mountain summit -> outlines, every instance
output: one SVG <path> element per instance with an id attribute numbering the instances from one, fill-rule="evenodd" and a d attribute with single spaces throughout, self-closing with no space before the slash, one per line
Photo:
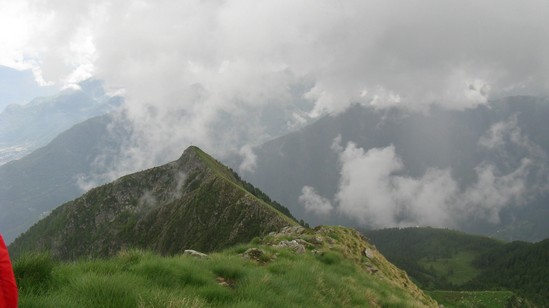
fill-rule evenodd
<path id="1" fill-rule="evenodd" d="M 247 183 L 242 181 L 232 170 L 224 166 L 197 147 L 188 147 L 179 159 L 168 164 L 125 176 L 111 183 L 93 189 L 82 196 L 55 209 L 50 215 L 33 226 L 11 245 L 11 252 L 16 255 L 24 251 L 35 250 L 50 250 L 53 255 L 62 259 L 73 259 L 84 256 L 95 257 L 110 256 L 125 248 L 141 248 L 155 251 L 162 254 L 174 254 L 187 249 L 210 251 L 227 247 L 236 243 L 246 242 L 257 236 L 262 236 L 286 226 L 297 225 L 287 210 Z"/>

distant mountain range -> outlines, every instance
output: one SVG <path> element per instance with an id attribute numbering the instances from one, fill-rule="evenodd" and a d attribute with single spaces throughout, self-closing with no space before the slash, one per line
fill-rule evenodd
<path id="1" fill-rule="evenodd" d="M 101 116 L 83 122 L 62 133 L 47 145 L 18 160 L 12 161 L 0 167 L 0 231 L 8 243 L 57 206 L 79 196 L 84 192 L 78 180 L 92 173 L 92 169 L 98 171 L 96 162 L 105 153 L 118 152 L 120 145 L 128 134 L 124 126 L 115 124 L 109 116 Z"/>
<path id="2" fill-rule="evenodd" d="M 122 249 L 139 248 L 154 251 L 161 254 L 177 254 L 189 248 L 207 252 L 222 249 L 238 243 L 249 242 L 253 237 L 264 236 L 270 232 L 279 230 L 286 226 L 299 225 L 286 209 L 273 202 L 249 184 L 241 181 L 235 173 L 196 147 L 190 146 L 178 160 L 165 165 L 122 177 L 114 182 L 96 188 L 76 199 L 59 207 L 15 240 L 10 246 L 10 253 L 15 257 L 26 251 L 48 251 L 60 259 L 75 259 L 83 257 L 103 257 L 115 255 Z"/>
<path id="3" fill-rule="evenodd" d="M 327 116 L 300 130 L 273 140 L 253 149 L 253 172 L 243 172 L 243 178 L 253 183 L 289 209 L 296 217 L 312 224 L 336 224 L 366 228 L 425 225 L 452 228 L 502 239 L 536 241 L 549 237 L 549 226 L 546 222 L 549 217 L 548 171 L 549 135 L 545 134 L 549 112 L 549 99 L 534 97 L 511 97 L 472 109 L 454 111 L 433 108 L 429 113 L 408 112 L 399 109 L 381 110 L 356 105 L 340 115 Z M 80 184 L 94 174 L 102 174 L 119 154 L 121 146 L 132 135 L 127 126 L 108 117 L 100 117 L 79 124 L 59 136 L 49 144 L 28 156 L 0 167 L 0 207 L 4 214 L 0 216 L 0 231 L 10 241 L 55 207 L 76 197 L 91 187 Z M 227 165 L 237 168 L 242 161 L 228 158 Z M 362 185 L 367 181 L 373 188 Z M 382 204 L 374 211 L 376 203 Z M 101 179 L 94 184 L 102 184 Z"/>
<path id="4" fill-rule="evenodd" d="M 255 148 L 256 164 L 254 172 L 243 174 L 247 179 L 287 206 L 298 218 L 302 218 L 312 224 L 340 224 L 365 228 L 378 228 L 396 226 L 430 226 L 447 227 L 508 240 L 518 239 L 536 241 L 549 237 L 549 188 L 548 184 L 549 130 L 549 99 L 532 97 L 509 97 L 477 108 L 460 111 L 433 108 L 427 113 L 408 112 L 400 109 L 381 110 L 357 105 L 338 115 L 325 117 L 303 129 L 271 141 Z"/>
<path id="5" fill-rule="evenodd" d="M 56 95 L 45 97 L 37 98 L 24 105 L 11 104 L 6 107 L 0 114 L 0 166 L 14 159 L 18 159 L 47 144 L 59 134 L 76 124 L 92 117 L 105 114 L 121 104 L 123 98 L 116 96 L 112 97 L 105 94 L 101 82 L 96 80 L 87 80 L 79 84 L 80 89 L 66 89 Z"/>

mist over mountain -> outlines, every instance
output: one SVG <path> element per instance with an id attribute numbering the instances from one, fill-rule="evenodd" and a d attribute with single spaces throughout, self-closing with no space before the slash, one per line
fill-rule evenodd
<path id="1" fill-rule="evenodd" d="M 62 133 L 47 145 L 18 160 L 12 161 L 0 167 L 0 209 L 2 213 L 0 217 L 0 231 L 8 243 L 18 235 L 26 230 L 40 218 L 48 214 L 53 208 L 78 196 L 91 187 L 82 184 L 87 182 L 86 178 L 95 172 L 107 172 L 100 167 L 121 150 L 120 146 L 126 139 L 129 133 L 124 125 L 119 122 L 114 122 L 110 116 L 99 116 L 83 122 Z M 107 178 L 101 182 L 95 178 L 96 183 L 101 184 L 107 181 Z"/>
<path id="2" fill-rule="evenodd" d="M 0 110 L 3 110 L 7 105 L 14 104 L 24 104 L 37 97 L 47 96 L 58 92 L 58 88 L 51 86 L 44 86 L 37 83 L 33 74 L 32 71 L 22 71 L 2 65 L 0 65 Z"/>
<path id="3" fill-rule="evenodd" d="M 549 228 L 545 222 L 549 216 L 548 169 L 549 137 L 544 133 L 549 112 L 548 98 L 524 97 L 508 97 L 486 105 L 461 111 L 433 108 L 427 113 L 408 112 L 401 109 L 380 110 L 356 105 L 340 115 L 326 117 L 299 131 L 279 138 L 253 149 L 256 169 L 243 175 L 291 209 L 296 216 L 314 224 L 325 223 L 350 225 L 369 228 L 404 226 L 425 226 L 446 227 L 493 236 L 506 240 L 519 239 L 534 241 L 549 237 Z"/>
<path id="4" fill-rule="evenodd" d="M 429 113 L 408 112 L 400 109 L 380 110 L 356 105 L 343 114 L 326 117 L 303 129 L 237 154 L 224 160 L 236 170 L 241 170 L 244 177 L 290 208 L 297 217 L 313 224 L 328 223 L 371 228 L 418 225 L 448 227 L 505 239 L 539 240 L 547 237 L 547 169 L 548 137 L 542 133 L 548 111 L 547 98 L 511 97 L 483 106 L 458 112 L 434 107 Z M 123 115 L 89 120 L 62 134 L 46 147 L 22 159 L 0 167 L 1 193 L 3 214 L 2 232 L 12 239 L 27 228 L 43 214 L 89 189 L 123 175 L 122 170 L 138 171 L 141 165 L 134 163 L 140 152 L 133 148 L 132 125 L 122 121 Z"/>
<path id="5" fill-rule="evenodd" d="M 36 98 L 24 105 L 15 104 L 9 105 L 0 113 L 0 166 L 12 160 L 18 159 L 47 144 L 55 137 L 75 124 L 95 116 L 102 115 L 119 106 L 123 100 L 120 96 L 108 96 L 103 89 L 101 81 L 90 79 L 77 84 L 77 88 L 66 89 L 53 96 Z"/>

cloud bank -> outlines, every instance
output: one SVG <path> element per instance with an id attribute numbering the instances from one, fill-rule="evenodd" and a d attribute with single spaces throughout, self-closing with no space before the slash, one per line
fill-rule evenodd
<path id="1" fill-rule="evenodd" d="M 177 157 L 187 145 L 196 144 L 221 157 L 229 151 L 237 152 L 247 144 L 255 144 L 324 114 L 341 112 L 354 103 L 369 104 L 381 109 L 392 105 L 421 111 L 434 104 L 453 109 L 469 108 L 486 103 L 489 98 L 510 94 L 547 94 L 549 90 L 549 47 L 547 15 L 549 3 L 541 0 L 521 1 L 504 0 L 444 2 L 435 0 L 407 1 L 264 0 L 207 1 L 91 0 L 86 2 L 25 0 L 17 1 L 0 0 L 0 65 L 32 70 L 39 83 L 69 86 L 91 76 L 104 80 L 112 92 L 125 94 L 126 102 L 123 114 L 132 122 L 134 135 L 118 166 L 140 169 Z M 396 162 L 386 168 L 398 168 Z"/>
<path id="2" fill-rule="evenodd" d="M 325 215 L 336 211 L 356 221 L 362 225 L 376 228 L 400 226 L 413 226 L 456 227 L 465 221 L 472 219 L 479 219 L 495 224 L 500 223 L 500 213 L 506 207 L 523 205 L 530 193 L 539 188 L 529 185 L 528 179 L 536 175 L 538 171 L 546 169 L 546 159 L 542 151 L 522 134 L 514 116 L 505 121 L 495 123 L 479 140 L 479 146 L 498 155 L 504 155 L 509 148 L 515 153 L 521 153 L 519 161 L 504 159 L 505 165 L 500 167 L 493 161 L 484 161 L 475 167 L 476 180 L 463 186 L 452 176 L 452 169 L 429 168 L 421 177 L 413 177 L 406 175 L 406 169 L 402 161 L 396 153 L 395 147 L 373 148 L 366 151 L 350 141 L 345 147 L 341 146 L 341 136 L 335 138 L 332 148 L 339 156 L 340 168 L 340 177 L 338 190 L 333 199 L 334 206 L 326 199 L 319 196 L 312 187 L 305 186 L 299 199 L 307 210 Z"/>

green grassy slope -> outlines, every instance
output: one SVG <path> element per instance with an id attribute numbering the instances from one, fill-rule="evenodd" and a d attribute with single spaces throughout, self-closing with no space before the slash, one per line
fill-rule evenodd
<path id="1" fill-rule="evenodd" d="M 217 173 L 217 175 L 234 184 L 238 188 L 250 193 L 259 199 L 266 206 L 280 213 L 280 217 L 288 221 L 289 223 L 294 224 L 297 220 L 290 212 L 287 208 L 279 204 L 278 202 L 271 200 L 269 196 L 251 184 L 241 179 L 237 173 L 230 168 L 227 167 L 196 146 L 192 146 L 188 149 L 192 149 L 209 168 Z"/>
<path id="2" fill-rule="evenodd" d="M 83 260 L 67 263 L 59 263 L 44 255 L 32 255 L 20 258 L 13 264 L 20 289 L 20 307 L 234 307 L 437 307 L 436 302 L 424 294 L 407 278 L 406 274 L 392 265 L 355 231 L 340 227 L 320 227 L 314 230 L 292 227 L 245 244 L 238 245 L 218 253 L 211 254 L 206 258 L 197 258 L 185 255 L 162 257 L 152 253 L 138 250 L 121 251 L 115 256 L 108 259 Z M 301 245 L 301 250 L 277 246 L 283 241 L 294 241 Z M 256 248 L 259 253 L 249 254 L 249 258 L 242 257 L 249 248 Z M 367 248 L 369 257 L 363 253 Z"/>

